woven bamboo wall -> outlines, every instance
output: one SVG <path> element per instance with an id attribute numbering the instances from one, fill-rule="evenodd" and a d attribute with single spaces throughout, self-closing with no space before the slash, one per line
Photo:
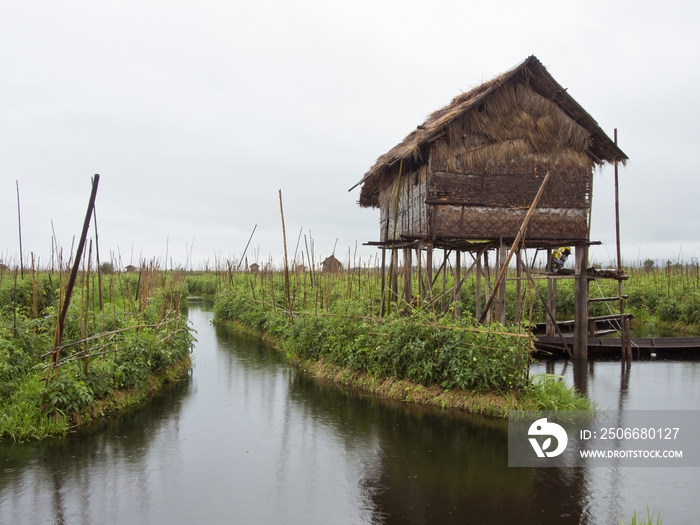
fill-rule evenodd
<path id="1" fill-rule="evenodd" d="M 389 179 L 380 189 L 379 203 L 380 211 L 380 241 L 395 240 L 401 240 L 401 235 L 418 236 L 428 236 L 428 226 L 426 201 L 428 196 L 427 191 L 427 165 L 423 165 L 418 170 L 404 174 L 400 177 L 396 176 Z M 398 214 L 396 212 L 396 204 L 397 188 L 400 184 Z M 396 221 L 396 235 L 393 236 L 395 219 Z"/>

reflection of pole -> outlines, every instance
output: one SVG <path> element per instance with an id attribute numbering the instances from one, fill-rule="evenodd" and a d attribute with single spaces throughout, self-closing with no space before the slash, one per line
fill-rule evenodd
<path id="1" fill-rule="evenodd" d="M 631 370 L 631 362 L 627 360 L 621 360 L 621 379 L 619 400 L 618 407 L 618 411 L 621 413 L 623 409 L 624 402 L 626 398 L 628 393 Z"/>
<path id="2" fill-rule="evenodd" d="M 581 359 L 573 359 L 573 373 L 574 385 L 581 395 L 587 396 L 588 373 L 588 369 L 587 362 Z"/>

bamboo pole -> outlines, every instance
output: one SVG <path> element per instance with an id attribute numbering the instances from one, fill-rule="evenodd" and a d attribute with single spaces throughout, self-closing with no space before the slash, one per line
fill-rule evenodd
<path id="1" fill-rule="evenodd" d="M 282 194 L 280 188 L 279 193 L 280 208 L 282 227 L 284 254 L 284 267 L 285 289 L 288 310 L 290 318 L 290 321 L 293 321 L 293 317 L 290 292 L 289 273 L 287 249 L 285 225 L 283 207 Z"/>
<path id="2" fill-rule="evenodd" d="M 460 306 L 459 302 L 461 297 L 461 251 L 456 249 L 456 259 L 454 273 L 454 280 L 455 284 L 453 288 L 453 294 L 452 301 L 454 305 L 454 314 L 455 320 L 459 318 L 461 314 Z"/>
<path id="3" fill-rule="evenodd" d="M 621 355 L 623 359 L 629 359 L 632 357 L 631 352 L 631 345 L 629 327 L 629 322 L 625 323 L 623 319 L 624 310 L 623 287 L 622 280 L 618 280 L 619 310 L 621 322 Z M 618 274 L 621 274 L 622 268 L 621 251 L 620 228 L 619 186 L 618 173 L 618 162 L 615 161 L 614 166 L 615 200 L 616 243 L 617 267 Z M 614 142 L 617 146 L 617 127 L 614 130 Z"/>
<path id="4" fill-rule="evenodd" d="M 520 264 L 516 264 L 516 293 L 515 316 L 515 323 L 520 324 L 522 316 L 522 311 L 523 299 L 521 286 L 522 270 Z M 516 252 L 516 258 L 520 260 L 520 248 L 518 248 Z"/>
<path id="5" fill-rule="evenodd" d="M 65 296 L 56 327 L 53 345 L 55 350 L 52 357 L 52 362 L 57 365 L 59 357 L 60 346 L 65 325 L 65 321 L 80 263 L 89 227 L 90 219 L 94 206 L 100 177 L 99 174 L 95 174 L 92 184 L 92 189 L 80 239 L 77 249 L 75 259 L 67 287 Z M 51 369 L 49 366 L 49 374 Z"/>
<path id="6" fill-rule="evenodd" d="M 19 247 L 20 263 L 20 272 L 22 280 L 24 276 L 23 273 L 23 254 L 22 239 L 21 222 L 20 201 L 20 197 L 18 181 L 16 179 L 17 206 L 18 220 Z"/>
<path id="7" fill-rule="evenodd" d="M 485 254 L 478 253 L 475 261 L 476 263 L 476 280 L 475 293 L 476 297 L 475 306 L 475 317 L 480 318 L 482 311 L 482 299 L 481 295 L 482 273 L 482 256 Z"/>
<path id="8" fill-rule="evenodd" d="M 96 211 L 93 207 L 93 213 L 94 229 L 95 239 L 96 259 L 98 279 L 98 291 L 99 297 L 100 311 L 102 311 L 104 306 L 102 291 L 102 273 L 100 265 L 99 245 L 98 236 L 98 229 L 97 224 Z M 166 257 L 166 268 L 167 266 L 167 255 Z M 167 247 L 166 252 L 167 254 Z"/>

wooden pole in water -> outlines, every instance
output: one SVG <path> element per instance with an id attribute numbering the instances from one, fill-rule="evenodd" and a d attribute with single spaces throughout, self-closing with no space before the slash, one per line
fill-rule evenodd
<path id="1" fill-rule="evenodd" d="M 624 305 L 622 280 L 618 279 L 619 308 L 621 329 L 621 358 L 626 359 L 631 358 L 631 349 L 629 329 L 629 322 L 625 322 L 624 313 Z M 616 244 L 617 266 L 618 275 L 622 273 L 620 231 L 619 187 L 618 174 L 618 162 L 615 160 L 614 167 L 615 197 Z M 617 127 L 614 130 L 614 142 L 617 146 Z"/>
<path id="2" fill-rule="evenodd" d="M 574 359 L 586 360 L 588 347 L 588 277 L 587 275 L 588 245 L 579 245 L 575 247 L 575 273 L 574 296 L 574 338 L 573 355 Z"/>

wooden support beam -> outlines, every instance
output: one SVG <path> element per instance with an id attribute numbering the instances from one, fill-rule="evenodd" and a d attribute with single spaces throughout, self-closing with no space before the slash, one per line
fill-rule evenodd
<path id="1" fill-rule="evenodd" d="M 412 250 L 409 248 L 404 248 L 403 252 L 404 264 L 404 298 L 407 304 L 411 304 L 412 300 Z"/>
<path id="2" fill-rule="evenodd" d="M 521 322 L 522 314 L 522 307 L 523 301 L 521 285 L 522 271 L 520 264 L 516 264 L 516 292 L 515 315 L 515 323 L 518 324 Z M 520 260 L 520 254 L 521 250 L 518 248 L 516 252 L 516 256 L 517 260 Z"/>
<path id="3" fill-rule="evenodd" d="M 422 262 L 422 255 L 421 250 L 418 246 L 416 249 L 417 269 L 417 306 L 421 307 L 420 306 L 422 296 L 423 292 L 422 281 L 422 274 L 421 270 Z"/>
<path id="4" fill-rule="evenodd" d="M 381 251 L 382 256 L 381 259 L 381 294 L 380 313 L 380 317 L 384 317 L 386 309 L 386 248 L 382 248 Z"/>
<path id="5" fill-rule="evenodd" d="M 432 288 L 433 280 L 432 282 L 433 264 L 433 246 L 432 242 L 429 242 L 427 247 L 426 256 L 426 295 L 428 300 L 430 300 L 432 293 Z"/>
<path id="6" fill-rule="evenodd" d="M 447 311 L 448 303 L 448 298 L 446 293 L 447 283 L 447 265 L 448 261 L 449 253 L 447 249 L 443 249 L 443 262 L 441 267 L 442 269 L 442 285 L 443 297 L 441 305 L 441 310 L 443 313 Z"/>
<path id="7" fill-rule="evenodd" d="M 497 320 L 504 326 L 506 323 L 506 274 L 503 274 L 503 281 L 502 286 L 499 287 L 498 292 Z M 499 248 L 499 259 L 500 265 L 499 269 L 502 273 L 504 270 L 507 274 L 507 265 L 509 261 L 506 256 L 507 250 L 507 246 L 503 244 Z"/>
<path id="8" fill-rule="evenodd" d="M 481 317 L 481 309 L 482 305 L 481 301 L 482 268 L 482 258 L 483 254 L 479 253 L 476 258 L 476 275 L 475 292 L 476 296 L 475 305 L 475 316 L 477 319 Z"/>
<path id="9" fill-rule="evenodd" d="M 453 296 L 452 301 L 454 305 L 454 314 L 455 320 L 461 316 L 460 302 L 461 296 L 461 253 L 458 249 L 455 256 L 456 258 L 454 274 L 454 279 Z"/>
<path id="10" fill-rule="evenodd" d="M 623 294 L 622 296 L 608 297 L 590 298 L 589 297 L 588 302 L 598 302 L 615 301 L 619 301 L 622 299 L 628 299 L 628 295 Z"/>
<path id="11" fill-rule="evenodd" d="M 556 280 L 549 278 L 547 280 L 547 302 L 554 319 L 547 317 L 546 324 L 546 335 L 550 337 L 554 336 L 556 331 L 553 320 L 556 319 L 556 303 L 557 289 Z M 552 251 L 547 249 L 547 269 L 551 268 Z"/>
<path id="12" fill-rule="evenodd" d="M 586 269 L 588 261 L 588 245 L 575 246 L 575 274 L 576 276 L 574 288 L 574 338 L 573 353 L 574 359 L 586 360 L 588 353 L 588 281 L 586 273 Z"/>
<path id="13" fill-rule="evenodd" d="M 392 249 L 391 277 L 391 302 L 397 302 L 398 296 L 398 249 Z"/>

